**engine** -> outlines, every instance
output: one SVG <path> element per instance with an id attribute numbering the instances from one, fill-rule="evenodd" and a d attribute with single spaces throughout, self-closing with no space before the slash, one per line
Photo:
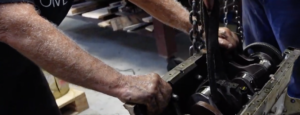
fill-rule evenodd
<path id="1" fill-rule="evenodd" d="M 286 88 L 290 78 L 294 61 L 299 57 L 300 51 L 292 48 L 288 49 L 282 54 L 272 46 L 264 43 L 254 43 L 246 47 L 243 55 L 238 55 L 228 58 L 232 60 L 225 64 L 227 69 L 227 75 L 230 76 L 228 80 L 218 80 L 217 82 L 218 100 L 212 100 L 210 97 L 211 93 L 206 70 L 206 53 L 192 56 L 182 63 L 180 64 L 163 76 L 163 79 L 169 82 L 173 88 L 173 95 L 169 105 L 161 115 L 262 115 L 270 112 L 272 107 Z M 128 105 L 124 105 L 129 111 L 131 115 L 145 115 L 146 110 L 140 105 Z"/>
<path id="2" fill-rule="evenodd" d="M 274 74 L 282 60 L 282 56 L 280 52 L 276 49 L 268 44 L 262 43 L 255 43 L 251 44 L 244 49 L 244 54 L 235 55 L 231 57 L 227 58 L 225 65 L 226 73 L 228 79 L 222 80 L 217 80 L 217 93 L 218 100 L 212 100 L 208 97 L 210 97 L 211 93 L 207 78 L 203 77 L 202 81 L 195 91 L 192 95 L 190 100 L 184 101 L 189 103 L 185 105 L 191 110 L 185 110 L 185 112 L 189 111 L 191 112 L 183 114 L 188 114 L 199 115 L 204 113 L 202 112 L 208 113 L 204 115 L 222 115 L 220 114 L 229 115 L 235 115 L 253 98 L 254 94 L 257 94 L 270 79 L 274 79 Z M 204 72 L 201 76 L 206 76 Z M 251 51 L 253 53 L 247 53 Z"/>
<path id="3" fill-rule="evenodd" d="M 186 60 L 178 65 L 163 76 L 163 79 L 171 84 L 173 91 L 172 98 L 168 106 L 161 115 L 266 115 L 272 113 L 272 108 L 279 98 L 284 92 L 289 82 L 293 67 L 294 61 L 300 56 L 300 50 L 289 48 L 284 52 L 282 53 L 269 44 L 257 42 L 249 45 L 244 48 L 243 49 L 242 44 L 229 54 L 225 54 L 219 46 L 218 39 L 218 35 L 219 25 L 218 21 L 219 17 L 219 5 L 218 0 L 205 0 L 201 2 L 197 2 L 193 0 L 193 9 L 191 12 L 190 21 L 193 22 L 193 29 L 191 29 L 190 33 L 192 44 L 190 48 L 191 56 Z M 125 108 L 129 111 L 131 115 L 146 115 L 144 106 L 138 105 L 132 105 L 126 104 Z M 204 30 L 202 31 L 198 31 L 198 23 L 201 23 Z M 205 31 L 205 43 L 200 39 Z M 201 13 L 197 15 L 196 10 Z M 196 20 L 191 19 L 194 16 Z M 281 113 L 283 113 L 282 106 L 281 109 Z M 199 10 L 200 6 L 203 9 Z M 287 110 L 291 111 L 295 110 Z"/>

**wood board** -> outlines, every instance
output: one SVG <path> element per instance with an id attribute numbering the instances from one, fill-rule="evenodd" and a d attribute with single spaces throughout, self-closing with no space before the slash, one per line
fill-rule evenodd
<path id="1" fill-rule="evenodd" d="M 143 21 L 149 23 L 153 21 L 153 19 L 150 15 L 149 17 L 142 18 Z"/>
<path id="2" fill-rule="evenodd" d="M 104 7 L 104 8 L 99 9 L 91 11 L 92 12 L 83 13 L 82 16 L 84 17 L 96 19 L 101 19 L 105 17 L 110 15 L 110 13 L 108 11 L 108 7 Z"/>
<path id="3" fill-rule="evenodd" d="M 74 89 L 71 88 L 68 93 L 61 97 L 57 99 L 56 98 L 56 102 L 63 115 L 75 115 L 85 110 L 89 107 L 85 93 L 82 91 L 81 91 Z"/>
<path id="4" fill-rule="evenodd" d="M 154 26 L 152 25 L 150 25 L 145 28 L 145 29 L 150 32 L 153 32 L 154 28 Z"/>

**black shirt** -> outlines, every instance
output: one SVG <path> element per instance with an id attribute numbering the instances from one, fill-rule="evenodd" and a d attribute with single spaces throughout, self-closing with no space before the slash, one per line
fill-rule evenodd
<path id="1" fill-rule="evenodd" d="M 1 90 L 0 97 L 0 115 L 59 115 L 60 113 L 56 104 L 53 96 L 49 88 L 49 86 L 45 78 L 41 72 L 39 67 L 22 55 L 12 48 L 6 44 L 0 42 L 0 86 Z M 59 25 L 65 17 L 72 4 L 73 0 L 0 0 L 0 5 L 10 3 L 17 3 L 22 2 L 29 3 L 35 6 L 40 15 L 54 24 Z"/>

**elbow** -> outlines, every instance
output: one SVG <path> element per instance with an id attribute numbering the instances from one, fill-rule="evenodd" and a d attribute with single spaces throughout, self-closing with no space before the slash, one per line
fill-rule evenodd
<path id="1" fill-rule="evenodd" d="M 37 17 L 34 15 L 38 15 L 34 9 L 32 5 L 28 4 L 9 4 L 1 5 L 0 3 L 0 42 L 5 42 L 3 43 L 9 44 L 10 41 L 18 38 L 22 36 L 19 35 L 24 35 L 24 32 L 28 31 L 25 29 L 30 27 L 29 23 L 34 19 L 32 18 Z"/>
<path id="2" fill-rule="evenodd" d="M 0 42 L 6 43 L 7 39 L 6 41 L 8 35 L 7 32 L 8 32 L 8 28 L 5 23 L 2 23 L 0 19 Z"/>
<path id="3" fill-rule="evenodd" d="M 12 39 L 16 38 L 16 34 L 14 33 L 18 33 L 15 31 L 19 31 L 17 29 L 19 28 L 15 28 L 14 25 L 17 25 L 17 22 L 11 21 L 8 20 L 10 19 L 6 19 L 10 17 L 2 17 L 1 15 L 0 20 L 0 42 L 2 42 L 8 44 L 9 40 L 14 40 Z"/>

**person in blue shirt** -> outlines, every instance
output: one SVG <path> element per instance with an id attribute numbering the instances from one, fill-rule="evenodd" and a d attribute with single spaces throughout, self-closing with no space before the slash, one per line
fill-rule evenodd
<path id="1" fill-rule="evenodd" d="M 300 39 L 297 38 L 298 34 L 298 29 L 300 26 L 300 1 L 298 0 L 242 0 L 242 17 L 244 33 L 244 40 L 246 45 L 250 44 L 254 42 L 264 42 L 272 45 L 277 48 L 282 52 L 289 47 L 300 48 Z M 291 79 L 288 88 L 288 96 L 295 98 L 300 98 L 300 72 L 299 68 L 300 64 L 299 58 L 295 63 Z"/>
<path id="2" fill-rule="evenodd" d="M 297 38 L 298 34 L 298 29 L 300 26 L 300 0 L 242 0 L 242 15 L 243 35 L 245 46 L 255 42 L 262 42 L 267 43 L 273 46 L 278 49 L 282 52 L 289 47 L 300 48 L 300 39 Z M 290 82 L 288 86 L 287 92 L 289 97 L 293 98 L 300 99 L 300 61 L 299 59 L 295 62 Z M 220 45 L 226 48 L 230 49 L 235 48 L 236 44 L 237 36 L 227 28 L 223 27 L 219 29 L 219 41 Z"/>

